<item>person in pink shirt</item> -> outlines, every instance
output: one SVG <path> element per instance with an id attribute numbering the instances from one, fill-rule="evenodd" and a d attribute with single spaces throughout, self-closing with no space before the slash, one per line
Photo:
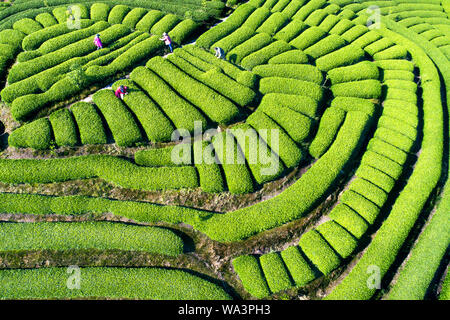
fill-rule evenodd
<path id="1" fill-rule="evenodd" d="M 98 50 L 103 48 L 103 45 L 99 34 L 97 34 L 94 39 L 94 44 L 96 45 L 97 49 Z"/>
<path id="2" fill-rule="evenodd" d="M 164 31 L 163 36 L 160 40 L 165 42 L 165 43 L 169 48 L 171 53 L 173 52 L 172 41 L 169 35 L 165 32 Z"/>
<path id="3" fill-rule="evenodd" d="M 115 93 L 116 97 L 121 99 L 122 101 L 124 96 L 125 95 L 127 94 L 127 89 L 129 89 L 125 86 L 121 85 L 116 89 Z"/>

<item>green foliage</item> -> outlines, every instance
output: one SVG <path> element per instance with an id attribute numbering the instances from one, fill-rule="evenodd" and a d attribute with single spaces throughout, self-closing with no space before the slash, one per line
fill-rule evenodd
<path id="1" fill-rule="evenodd" d="M 7 29 L 0 31 L 0 43 L 12 45 L 16 47 L 20 47 L 22 41 L 26 36 L 27 35 L 22 32 L 14 29 Z"/>
<path id="2" fill-rule="evenodd" d="M 135 29 L 136 25 L 140 20 L 147 12 L 147 10 L 143 8 L 133 8 L 124 18 L 122 22 L 122 23 L 132 29 Z"/>
<path id="3" fill-rule="evenodd" d="M 298 246 L 291 246 L 284 250 L 280 253 L 283 260 L 289 272 L 297 287 L 300 287 L 308 283 L 316 278 L 316 274 L 308 263 L 305 259 L 303 254 L 300 251 Z"/>
<path id="4" fill-rule="evenodd" d="M 226 23 L 228 23 L 232 24 L 236 26 L 236 28 L 244 23 L 249 16 L 250 16 L 256 9 L 257 8 L 249 3 L 246 3 L 242 4 L 227 18 Z M 223 24 L 222 22 L 219 26 Z"/>
<path id="5" fill-rule="evenodd" d="M 235 271 L 241 280 L 244 287 L 250 294 L 258 298 L 263 298 L 267 297 L 270 293 L 267 283 L 260 266 L 257 258 L 253 256 L 244 255 L 233 259 L 232 264 Z"/>
<path id="6" fill-rule="evenodd" d="M 266 114 L 285 130 L 292 139 L 293 140 L 298 143 L 301 143 L 309 139 L 311 133 L 312 125 L 313 124 L 311 119 L 303 114 L 295 111 L 288 107 L 275 104 L 269 104 L 270 100 L 266 100 L 259 106 L 258 110 L 262 111 Z"/>
<path id="7" fill-rule="evenodd" d="M 393 188 L 395 184 L 395 180 L 391 177 L 385 173 L 373 167 L 367 165 L 363 165 L 358 168 L 355 174 L 358 177 L 366 180 L 376 185 L 387 193 L 389 193 Z"/>
<path id="8" fill-rule="evenodd" d="M 299 242 L 299 246 L 305 254 L 318 269 L 324 274 L 328 274 L 337 267 L 340 263 L 340 259 L 333 250 L 330 246 L 318 232 L 314 230 L 312 230 L 302 235 Z"/>
<path id="9" fill-rule="evenodd" d="M 161 77 L 165 81 L 182 96 L 200 109 L 214 122 L 227 124 L 234 120 L 239 114 L 239 109 L 232 102 L 214 91 L 200 82 L 190 77 L 185 73 L 166 60 L 160 57 L 154 57 L 147 62 L 146 66 Z"/>
<path id="10" fill-rule="evenodd" d="M 44 222 L 42 223 L 1 223 L 0 226 L 1 251 L 34 250 L 43 250 L 47 249 L 56 250 L 83 249 L 111 249 L 141 251 L 172 256 L 176 256 L 183 253 L 183 240 L 169 229 L 107 222 L 75 222 L 71 223 L 53 222 L 50 223 Z"/>
<path id="11" fill-rule="evenodd" d="M 398 131 L 383 127 L 379 127 L 376 131 L 374 136 L 389 143 L 406 152 L 410 151 L 414 143 L 415 139 L 416 138 L 412 139 Z M 401 125 L 400 121 L 393 121 L 398 123 L 397 130 Z"/>
<path id="12" fill-rule="evenodd" d="M 406 59 L 408 54 L 408 53 L 405 47 L 398 45 L 396 45 L 389 48 L 374 54 L 373 56 L 374 60 L 379 60 L 398 59 Z"/>
<path id="13" fill-rule="evenodd" d="M 327 3 L 327 1 L 325 0 L 312 0 L 310 1 L 309 1 L 300 8 L 292 18 L 293 19 L 295 19 L 306 20 L 308 16 L 316 10 L 319 9 Z"/>
<path id="14" fill-rule="evenodd" d="M 387 200 L 387 193 L 382 189 L 368 181 L 360 178 L 355 178 L 350 185 L 349 189 L 363 196 L 381 208 Z"/>
<path id="15" fill-rule="evenodd" d="M 140 124 L 143 128 L 148 139 L 153 142 L 166 142 L 171 141 L 172 134 L 175 129 L 170 121 L 156 104 L 132 81 L 128 80 L 119 80 L 113 84 L 112 89 L 116 90 L 118 86 L 123 85 L 128 88 L 127 93 L 123 99 L 124 104 L 127 106 L 136 117 Z"/>
<path id="16" fill-rule="evenodd" d="M 338 108 L 328 108 L 324 113 L 320 121 L 319 128 L 316 136 L 310 145 L 309 151 L 312 156 L 317 159 L 321 157 L 327 150 L 332 144 L 339 129 L 345 118 L 345 112 Z"/>
<path id="17" fill-rule="evenodd" d="M 271 36 L 272 36 L 278 32 L 281 28 L 286 25 L 289 20 L 285 15 L 279 12 L 278 12 L 271 14 L 262 24 L 257 30 L 256 28 L 256 32 L 261 33 L 265 33 Z"/>
<path id="18" fill-rule="evenodd" d="M 355 26 L 355 24 L 351 21 L 347 19 L 343 18 L 339 20 L 339 22 L 328 32 L 331 34 L 343 35 L 346 31 L 350 30 L 351 28 Z"/>
<path id="19" fill-rule="evenodd" d="M 282 40 L 286 42 L 290 42 L 291 41 L 295 38 L 302 32 L 308 28 L 308 26 L 303 22 L 299 20 L 294 20 L 290 22 L 286 25 L 286 26 L 275 34 L 273 38 L 277 40 Z"/>
<path id="20" fill-rule="evenodd" d="M 214 215 L 205 223 L 198 225 L 198 229 L 208 234 L 212 239 L 220 241 L 235 241 L 247 238 L 252 235 L 299 218 L 309 211 L 311 207 L 326 195 L 329 188 L 338 176 L 343 167 L 350 159 L 359 145 L 369 122 L 368 115 L 358 112 L 349 113 L 334 143 L 325 155 L 320 159 L 298 180 L 282 193 L 270 199 L 249 207 L 219 215 Z M 232 226 L 224 232 L 224 228 L 229 222 Z M 299 197 L 303 201 L 298 201 Z"/>
<path id="21" fill-rule="evenodd" d="M 217 43 L 219 40 L 223 39 L 229 35 L 237 29 L 238 25 L 224 21 L 226 22 L 221 23 L 217 26 L 208 30 L 208 31 L 204 33 L 197 39 L 196 44 L 197 45 L 202 48 L 209 49 L 213 47 L 213 44 Z"/>
<path id="22" fill-rule="evenodd" d="M 20 31 L 28 35 L 32 33 L 40 30 L 43 29 L 42 25 L 38 22 L 32 19 L 26 18 L 13 23 L 13 29 Z"/>
<path id="23" fill-rule="evenodd" d="M 129 161 L 111 156 L 93 155 L 67 158 L 43 160 L 35 159 L 21 159 L 17 160 L 1 159 L 0 181 L 11 183 L 48 183 L 82 179 L 86 179 L 98 177 L 115 185 L 124 188 L 148 190 L 160 190 L 198 187 L 198 179 L 196 169 L 192 167 L 153 168 L 141 167 L 135 165 Z"/>
<path id="24" fill-rule="evenodd" d="M 289 42 L 289 44 L 298 49 L 303 50 L 304 50 L 317 43 L 318 41 L 326 36 L 326 32 L 325 32 L 319 27 L 310 27 L 304 31 L 298 36 L 296 38 Z"/>
<path id="25" fill-rule="evenodd" d="M 257 131 L 262 138 L 265 131 L 267 138 L 263 138 L 268 146 L 274 149 L 278 149 L 278 154 L 283 162 L 288 168 L 292 168 L 298 165 L 302 161 L 304 156 L 303 152 L 278 124 L 263 112 L 257 111 L 247 118 L 246 122 L 251 125 Z M 272 134 L 272 130 L 276 130 L 278 133 L 278 142 Z M 275 144 L 278 143 L 278 146 Z"/>
<path id="26" fill-rule="evenodd" d="M 52 129 L 49 121 L 47 118 L 43 118 L 34 121 L 19 128 L 15 130 L 9 135 L 8 140 L 8 144 L 15 147 L 20 148 L 25 148 L 29 147 L 35 149 L 48 149 L 50 146 L 52 138 Z"/>
<path id="27" fill-rule="evenodd" d="M 447 275 L 442 286 L 441 292 L 440 292 L 439 296 L 439 300 L 450 300 L 450 276 Z"/>
<path id="28" fill-rule="evenodd" d="M 355 97 L 359 98 L 372 99 L 377 99 L 381 96 L 382 92 L 380 81 L 372 79 L 368 80 L 354 81 L 335 84 L 331 86 L 331 90 L 334 96 Z"/>
<path id="29" fill-rule="evenodd" d="M 271 253 L 265 254 L 260 257 L 260 263 L 269 287 L 272 292 L 276 292 L 288 289 L 293 285 L 290 280 L 288 272 L 285 267 L 282 259 L 278 252 L 273 252 Z"/>
<path id="30" fill-rule="evenodd" d="M 326 55 L 321 57 L 316 60 L 316 66 L 322 71 L 328 72 L 332 69 L 343 66 L 351 65 L 356 63 L 363 59 L 364 55 L 364 51 L 360 48 L 350 44 L 344 47 Z"/>
<path id="31" fill-rule="evenodd" d="M 127 6 L 123 5 L 116 5 L 110 10 L 108 18 L 108 22 L 111 24 L 121 24 L 123 20 L 127 14 L 130 10 L 131 9 Z"/>
<path id="32" fill-rule="evenodd" d="M 315 67 L 307 64 L 279 64 L 273 65 L 260 65 L 253 68 L 252 72 L 263 78 L 266 77 L 276 77 L 296 79 L 310 82 L 315 83 L 320 85 L 323 81 L 323 77 L 321 72 Z"/>
<path id="33" fill-rule="evenodd" d="M 102 120 L 97 111 L 95 107 L 91 104 L 84 102 L 79 102 L 70 107 L 77 124 L 80 135 L 80 139 L 82 144 L 107 144 L 107 138 L 103 127 Z"/>
<path id="34" fill-rule="evenodd" d="M 389 70 L 389 69 L 383 71 L 383 81 L 392 80 L 401 80 L 412 81 L 415 79 L 415 75 L 410 71 L 402 70 Z"/>
<path id="35" fill-rule="evenodd" d="M 345 39 L 347 42 L 351 43 L 369 31 L 367 27 L 362 25 L 357 25 L 351 28 L 341 35 L 343 39 Z"/>
<path id="36" fill-rule="evenodd" d="M 260 33 L 262 34 L 257 34 L 245 41 L 241 44 L 235 47 L 230 51 L 226 54 L 226 58 L 231 61 L 235 63 L 240 63 L 242 60 L 244 58 L 250 54 L 263 48 L 268 45 L 272 42 L 272 38 L 266 33 Z"/>
<path id="37" fill-rule="evenodd" d="M 270 15 L 271 15 L 270 10 L 264 7 L 259 7 L 261 8 L 258 8 L 250 14 L 250 15 L 245 21 L 242 25 L 242 27 L 246 28 L 254 32 L 266 21 L 267 21 Z"/>
<path id="38" fill-rule="evenodd" d="M 111 131 L 115 141 L 120 146 L 131 146 L 143 139 L 139 128 L 136 123 L 133 116 L 120 100 L 116 98 L 112 90 L 100 90 L 94 94 L 92 98 L 104 117 Z"/>
<path id="39" fill-rule="evenodd" d="M 296 13 L 305 3 L 307 1 L 303 0 L 292 0 L 281 12 L 291 19 Z"/>
<path id="40" fill-rule="evenodd" d="M 36 21 L 38 22 L 45 28 L 52 26 L 58 23 L 57 21 L 50 13 L 46 12 L 44 13 L 38 14 L 35 18 Z"/>
<path id="41" fill-rule="evenodd" d="M 235 138 L 240 149 L 243 153 L 247 162 L 248 166 L 251 171 L 256 183 L 261 184 L 277 179 L 283 172 L 285 168 L 281 162 L 278 155 L 275 150 L 271 150 L 264 141 L 250 125 L 243 123 L 231 127 L 230 131 Z"/>
<path id="42" fill-rule="evenodd" d="M 55 112 L 50 115 L 49 119 L 51 123 L 55 137 L 55 141 L 58 146 L 75 146 L 78 142 L 78 138 L 76 126 L 73 117 L 71 113 L 68 109 L 62 109 Z"/>
<path id="43" fill-rule="evenodd" d="M 242 43 L 254 36 L 254 31 L 246 27 L 240 27 L 230 34 L 222 38 L 216 42 L 210 47 L 210 51 L 213 52 L 215 47 L 219 47 L 223 49 L 225 53 L 230 51 Z M 201 45 L 201 41 L 198 45 L 206 48 L 205 46 Z"/>
<path id="44" fill-rule="evenodd" d="M 135 26 L 136 30 L 138 30 L 144 32 L 150 32 L 151 28 L 160 20 L 164 17 L 164 13 L 158 10 L 150 10 L 149 12 L 145 14 L 142 18 Z"/>
<path id="45" fill-rule="evenodd" d="M 167 14 L 153 25 L 150 30 L 150 33 L 154 35 L 161 36 L 165 32 L 169 32 L 169 30 L 173 29 L 180 21 L 180 19 L 175 15 L 171 14 Z"/>
<path id="46" fill-rule="evenodd" d="M 313 58 L 316 59 L 322 56 L 332 52 L 340 48 L 345 46 L 346 42 L 343 38 L 337 35 L 330 35 L 320 40 L 314 44 L 308 47 L 304 52 L 309 55 Z"/>
<path id="47" fill-rule="evenodd" d="M 138 67 L 131 73 L 130 78 L 142 88 L 158 105 L 177 128 L 182 128 L 192 132 L 194 131 L 194 121 L 201 121 L 203 129 L 206 124 L 206 120 L 200 112 L 192 105 L 180 97 L 161 79 L 154 73 L 145 67 Z"/>
<path id="48" fill-rule="evenodd" d="M 357 245 L 357 242 L 353 236 L 341 226 L 337 223 L 333 221 L 328 221 L 318 226 L 316 229 L 320 234 L 337 253 L 343 258 L 347 258 L 355 249 Z"/>
<path id="49" fill-rule="evenodd" d="M 414 63 L 408 60 L 389 59 L 391 60 L 382 60 L 374 61 L 374 62 L 378 67 L 383 69 L 386 70 L 402 70 L 406 71 L 413 72 L 415 67 Z"/>
<path id="50" fill-rule="evenodd" d="M 375 54 L 393 46 L 394 46 L 394 44 L 391 39 L 384 37 L 386 38 L 382 38 L 376 41 L 364 48 L 364 50 L 368 52 L 371 56 L 375 55 Z"/>
<path id="51" fill-rule="evenodd" d="M 107 21 L 109 16 L 110 6 L 106 3 L 94 3 L 91 7 L 90 12 L 90 16 L 92 20 L 99 21 Z"/>
<path id="52" fill-rule="evenodd" d="M 373 30 L 370 30 L 370 31 L 364 34 L 352 42 L 352 44 L 359 47 L 364 49 L 369 45 L 375 42 L 381 38 L 381 35 L 377 32 Z"/>
<path id="53" fill-rule="evenodd" d="M 245 158 L 243 153 L 232 134 L 225 131 L 214 136 L 213 141 L 213 145 L 216 152 L 217 159 L 222 166 L 229 191 L 234 194 L 251 193 L 254 189 L 251 173 L 246 164 Z"/>
<path id="54" fill-rule="evenodd" d="M 367 221 L 361 216 L 347 205 L 341 203 L 334 207 L 332 211 L 330 212 L 328 216 L 351 233 L 355 238 L 360 239 L 365 233 L 368 227 Z"/>
<path id="55" fill-rule="evenodd" d="M 135 161 L 138 165 L 152 167 L 162 167 L 179 166 L 184 164 L 175 162 L 176 159 L 172 157 L 172 154 L 176 154 L 176 150 L 174 146 L 168 146 L 170 147 L 155 148 L 140 150 L 135 153 Z M 189 164 L 192 162 L 190 153 L 191 149 L 189 145 L 189 152 L 188 156 Z M 184 159 L 184 154 L 177 154 L 182 159 Z M 185 150 L 181 149 L 183 151 Z"/>
<path id="56" fill-rule="evenodd" d="M 286 107 L 311 118 L 315 118 L 318 112 L 319 104 L 317 101 L 312 98 L 304 96 L 299 96 L 286 94 L 276 93 L 269 93 L 264 96 L 259 107 L 263 107 L 265 104 L 275 106 L 282 107 Z"/>
<path id="57" fill-rule="evenodd" d="M 270 77 L 266 78 L 262 78 L 260 82 L 260 90 L 263 94 L 274 93 L 292 94 L 297 95 L 311 97 L 317 101 L 321 101 L 323 97 L 323 91 L 320 85 L 313 83 L 305 81 L 294 79 L 275 77 Z"/>
<path id="58" fill-rule="evenodd" d="M 200 183 L 200 187 L 204 192 L 215 193 L 223 192 L 225 189 L 225 184 L 220 167 L 215 160 L 214 149 L 212 144 L 205 141 L 196 140 L 193 145 L 194 155 L 194 163 L 198 171 Z"/>
<path id="59" fill-rule="evenodd" d="M 131 268 L 109 267 L 90 267 L 80 269 L 82 277 L 82 290 L 72 290 L 67 287 L 68 276 L 66 268 L 17 269 L 0 271 L 1 276 L 5 285 L 1 288 L 0 294 L 3 299 L 53 299 L 86 298 L 94 297 L 116 299 L 144 299 L 167 300 L 227 300 L 231 298 L 221 287 L 202 278 L 182 270 L 158 268 Z"/>
<path id="60" fill-rule="evenodd" d="M 364 61 L 352 65 L 333 69 L 328 72 L 328 76 L 332 84 L 336 84 L 346 82 L 364 80 L 369 79 L 373 79 L 378 80 L 380 75 L 378 68 L 375 64 L 369 61 Z"/>
<path id="61" fill-rule="evenodd" d="M 308 58 L 306 54 L 303 51 L 299 50 L 290 50 L 275 56 L 268 61 L 268 64 L 304 64 L 308 63 Z"/>

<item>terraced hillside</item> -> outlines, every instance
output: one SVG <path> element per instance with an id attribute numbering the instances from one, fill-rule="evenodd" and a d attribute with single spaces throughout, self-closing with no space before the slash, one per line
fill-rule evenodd
<path id="1" fill-rule="evenodd" d="M 6 131 L 1 136 L 0 187 L 0 299 L 91 298 L 182 299 L 449 299 L 448 272 L 450 233 L 449 138 L 448 96 L 450 85 L 450 1 L 442 0 L 274 0 L 226 1 L 134 0 L 118 1 L 18 0 L 0 9 L 0 34 L 1 120 Z M 80 272 L 81 287 L 72 288 L 67 281 L 74 267 Z M 176 48 L 171 52 L 160 39 L 166 31 Z M 96 49 L 94 36 L 99 34 L 104 48 Z M 121 85 L 128 89 L 123 97 L 115 94 Z M 216 48 L 222 48 L 224 57 L 217 57 Z"/>

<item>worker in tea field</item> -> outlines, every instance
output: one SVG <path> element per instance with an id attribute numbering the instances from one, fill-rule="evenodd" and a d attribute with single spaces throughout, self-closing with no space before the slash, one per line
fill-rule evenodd
<path id="1" fill-rule="evenodd" d="M 94 39 L 94 44 L 96 45 L 97 49 L 98 50 L 103 48 L 103 45 L 99 34 L 96 34 L 95 38 Z"/>
<path id="2" fill-rule="evenodd" d="M 116 89 L 115 93 L 116 97 L 121 99 L 122 101 L 124 96 L 124 95 L 128 94 L 127 89 L 129 89 L 125 86 L 121 85 Z"/>
<path id="3" fill-rule="evenodd" d="M 215 56 L 220 59 L 223 59 L 224 57 L 224 53 L 223 49 L 219 47 L 216 47 L 214 48 L 215 52 Z"/>
<path id="4" fill-rule="evenodd" d="M 172 41 L 169 35 L 165 32 L 164 31 L 163 36 L 160 40 L 165 42 L 165 46 L 166 44 L 169 48 L 171 53 L 173 52 Z"/>

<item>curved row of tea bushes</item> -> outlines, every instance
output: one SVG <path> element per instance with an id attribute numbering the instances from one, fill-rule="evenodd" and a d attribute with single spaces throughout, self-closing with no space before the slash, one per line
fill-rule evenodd
<path id="1" fill-rule="evenodd" d="M 172 256 L 176 256 L 182 254 L 184 245 L 182 239 L 172 231 L 160 228 L 107 222 L 68 222 L 6 223 L 0 223 L 0 238 L 1 240 L 0 251 L 5 252 L 13 252 L 19 250 L 55 250 L 88 249 L 104 250 L 109 249 L 141 251 Z"/>
<path id="2" fill-rule="evenodd" d="M 0 293 L 1 299 L 58 299 L 83 298 L 136 299 L 174 300 L 230 300 L 231 296 L 220 286 L 208 281 L 197 275 L 181 270 L 154 267 L 138 268 L 103 267 L 88 267 L 75 270 L 59 267 L 28 269 L 12 269 L 0 271 L 3 284 Z M 80 289 L 71 288 L 68 284 L 75 272 L 79 272 L 82 280 Z"/>

